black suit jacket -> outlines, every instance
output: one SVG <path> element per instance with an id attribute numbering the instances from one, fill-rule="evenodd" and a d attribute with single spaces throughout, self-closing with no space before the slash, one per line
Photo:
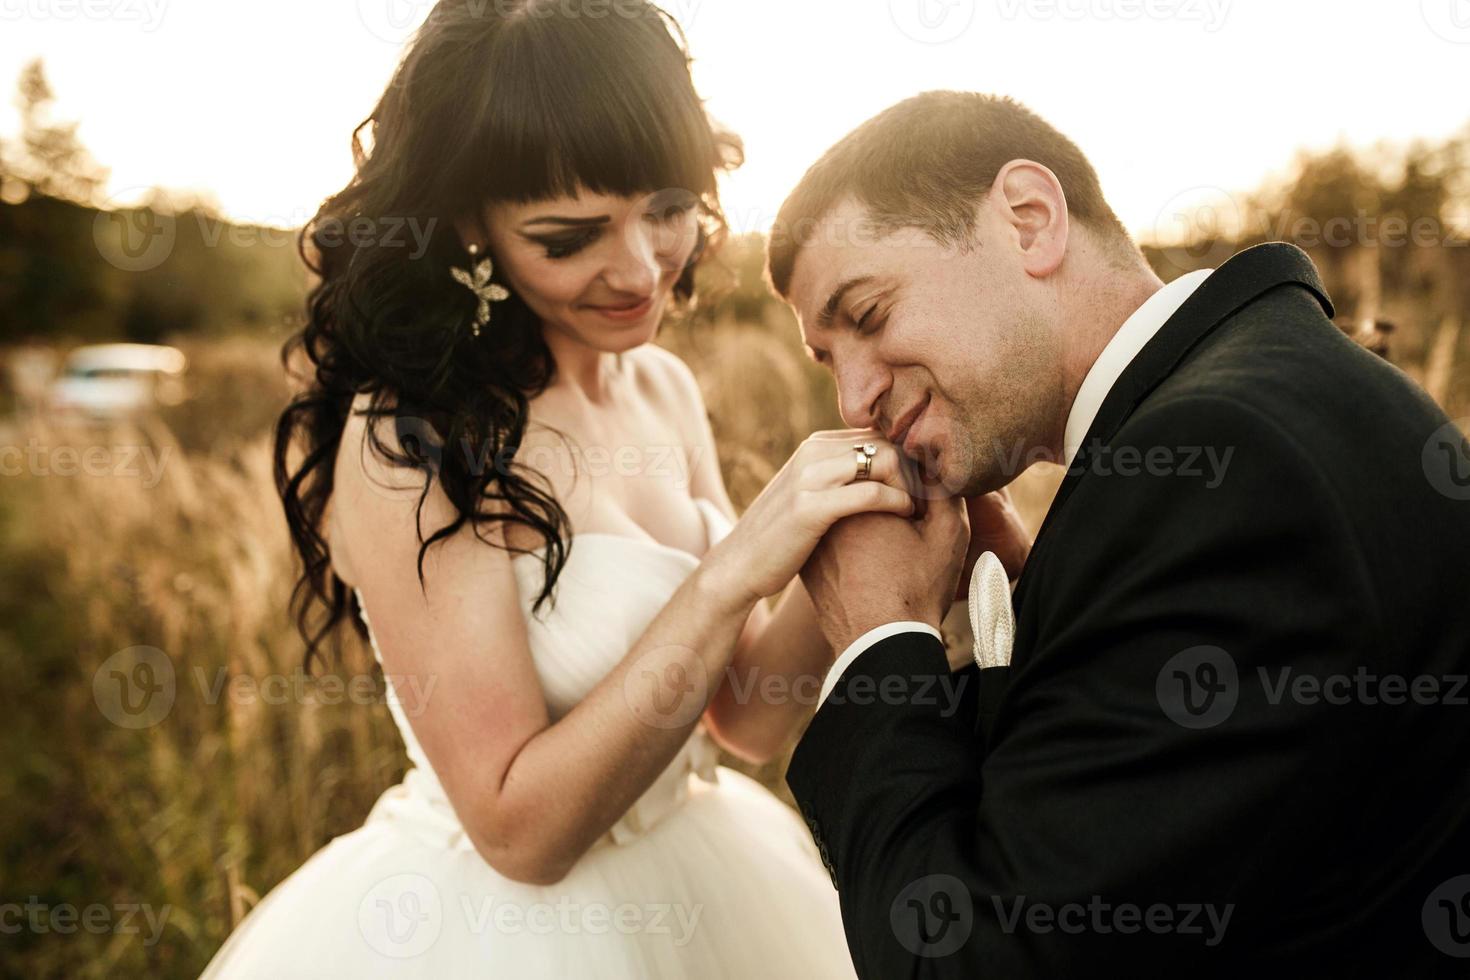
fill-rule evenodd
<path id="1" fill-rule="evenodd" d="M 1330 323 L 1331 306 L 1310 259 L 1294 247 L 1272 243 L 1242 252 L 1212 274 L 1125 370 L 1105 401 L 1046 519 L 1014 597 L 1018 633 L 1010 668 L 950 673 L 939 641 L 908 632 L 875 645 L 849 667 L 797 746 L 787 777 L 839 892 L 851 955 L 862 977 L 1467 976 L 1470 959 L 1470 893 L 1470 834 L 1470 585 L 1470 456 L 1444 414 L 1401 373 L 1356 346 Z M 941 693 L 943 682 L 965 685 L 957 701 Z"/>

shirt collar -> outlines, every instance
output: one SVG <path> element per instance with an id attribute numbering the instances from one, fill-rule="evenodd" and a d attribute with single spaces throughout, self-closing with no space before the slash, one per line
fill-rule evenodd
<path id="1" fill-rule="evenodd" d="M 1146 300 L 1120 327 L 1093 364 L 1079 389 L 1067 419 L 1064 437 L 1065 466 L 1070 467 L 1105 399 L 1123 372 L 1138 354 L 1214 270 L 1204 269 L 1186 274 L 1165 285 Z"/>

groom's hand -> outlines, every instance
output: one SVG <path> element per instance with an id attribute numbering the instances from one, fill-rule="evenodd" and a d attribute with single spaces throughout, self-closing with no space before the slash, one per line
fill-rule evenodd
<path id="1" fill-rule="evenodd" d="M 994 552 L 1001 562 L 1011 583 L 1019 578 L 1030 553 L 1032 539 L 1006 488 L 998 491 L 969 498 L 965 501 L 970 527 L 969 546 L 954 598 L 957 602 L 967 599 L 971 573 L 979 558 L 987 552 Z"/>
<path id="2" fill-rule="evenodd" d="M 895 621 L 920 621 L 938 628 L 950 606 L 969 544 L 969 526 L 963 499 L 929 500 L 922 519 L 911 519 L 885 514 L 859 514 L 834 523 L 804 566 L 800 575 L 815 607 L 820 627 L 831 648 L 834 658 L 870 629 Z"/>

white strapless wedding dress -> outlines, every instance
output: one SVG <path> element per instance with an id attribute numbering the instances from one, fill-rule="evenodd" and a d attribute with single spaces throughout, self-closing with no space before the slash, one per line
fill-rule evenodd
<path id="1" fill-rule="evenodd" d="M 670 766 L 561 882 L 547 887 L 520 883 L 499 874 L 475 852 L 390 688 L 389 705 L 412 765 L 403 780 L 380 797 L 361 828 L 331 841 L 260 901 L 222 947 L 203 975 L 268 980 L 302 977 L 565 978 L 736 978 L 852 978 L 854 973 L 844 937 L 837 896 L 802 819 L 757 782 L 717 763 L 717 750 L 700 725 Z M 623 536 L 590 533 L 575 535 L 553 608 L 530 614 L 544 571 L 537 555 L 512 557 L 528 626 L 530 651 L 554 722 L 562 717 L 620 661 L 699 560 L 683 550 Z M 712 503 L 698 500 L 711 544 L 730 531 L 728 520 Z"/>

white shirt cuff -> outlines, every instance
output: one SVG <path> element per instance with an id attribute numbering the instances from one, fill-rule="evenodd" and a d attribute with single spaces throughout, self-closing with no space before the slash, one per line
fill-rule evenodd
<path id="1" fill-rule="evenodd" d="M 884 639 L 907 632 L 925 632 L 944 642 L 938 630 L 926 623 L 914 621 L 903 621 L 886 624 L 872 629 L 853 642 L 836 660 L 830 670 L 823 685 L 818 706 L 825 703 L 844 671 L 864 652 Z"/>

